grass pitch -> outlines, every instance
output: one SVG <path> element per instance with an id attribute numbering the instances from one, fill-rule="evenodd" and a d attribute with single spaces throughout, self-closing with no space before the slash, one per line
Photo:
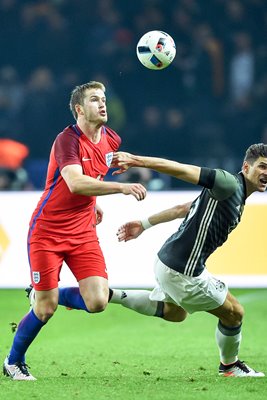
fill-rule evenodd
<path id="1" fill-rule="evenodd" d="M 104 313 L 92 315 L 79 311 L 68 311 L 60 307 L 53 318 L 41 332 L 28 351 L 27 358 L 32 373 L 38 380 L 34 382 L 16 382 L 0 375 L 0 399 L 37 400 L 71 399 L 158 400 L 208 400 L 228 399 L 235 400 L 262 400 L 267 398 L 267 378 L 227 378 L 218 377 L 218 352 L 215 341 L 216 318 L 206 313 L 197 313 L 189 317 L 182 323 L 170 323 L 157 318 L 142 316 L 119 305 L 109 305 Z M 267 373 L 266 348 L 266 333 L 267 289 L 262 289 L 231 290 L 245 307 L 246 312 L 243 327 L 243 341 L 240 353 L 240 358 L 256 369 Z M 22 290 L 0 290 L 0 356 L 3 361 L 8 352 L 13 338 L 11 323 L 17 323 L 28 310 L 28 303 Z"/>

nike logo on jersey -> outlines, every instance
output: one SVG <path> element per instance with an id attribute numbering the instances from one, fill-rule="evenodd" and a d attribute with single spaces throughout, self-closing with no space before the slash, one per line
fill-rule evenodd
<path id="1" fill-rule="evenodd" d="M 92 159 L 90 158 L 88 158 L 84 157 L 83 156 L 82 161 L 88 161 Z"/>

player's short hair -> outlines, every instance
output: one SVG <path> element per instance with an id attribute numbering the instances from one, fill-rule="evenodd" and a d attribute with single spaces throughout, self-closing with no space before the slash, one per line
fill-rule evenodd
<path id="1" fill-rule="evenodd" d="M 249 162 L 247 163 L 252 164 L 260 157 L 262 157 L 267 158 L 267 144 L 261 143 L 257 143 L 259 144 L 254 144 L 249 147 L 246 151 L 244 161 Z"/>
<path id="2" fill-rule="evenodd" d="M 94 81 L 90 81 L 90 82 L 80 85 L 76 86 L 73 90 L 71 94 L 69 106 L 72 113 L 76 121 L 78 116 L 74 106 L 78 105 L 76 104 L 83 105 L 86 90 L 91 89 L 101 89 L 104 93 L 105 91 L 105 85 L 100 82 Z"/>

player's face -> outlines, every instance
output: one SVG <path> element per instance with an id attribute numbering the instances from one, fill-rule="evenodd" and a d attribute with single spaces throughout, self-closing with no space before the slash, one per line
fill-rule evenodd
<path id="1" fill-rule="evenodd" d="M 246 177 L 254 192 L 255 191 L 263 192 L 266 190 L 267 186 L 267 158 L 261 157 L 259 157 L 251 166 L 249 163 L 245 162 L 243 168 Z"/>
<path id="2" fill-rule="evenodd" d="M 84 100 L 83 105 L 81 109 L 84 115 L 86 122 L 93 123 L 105 124 L 107 121 L 106 98 L 104 92 L 100 89 L 90 89 L 85 92 L 85 96 Z"/>

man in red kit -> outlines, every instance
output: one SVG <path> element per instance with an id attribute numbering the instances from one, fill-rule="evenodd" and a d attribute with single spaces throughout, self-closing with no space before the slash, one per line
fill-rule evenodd
<path id="1" fill-rule="evenodd" d="M 28 252 L 32 284 L 35 290 L 35 303 L 33 308 L 20 322 L 9 354 L 4 361 L 4 374 L 15 380 L 35 380 L 28 370 L 25 360 L 26 351 L 41 329 L 53 315 L 57 307 L 59 298 L 58 283 L 63 260 L 67 264 L 78 282 L 80 288 L 69 288 L 67 295 L 72 302 L 77 296 L 91 313 L 104 311 L 109 299 L 108 277 L 105 263 L 96 232 L 96 224 L 101 221 L 102 212 L 96 205 L 96 196 L 120 193 L 133 196 L 138 200 L 144 200 L 147 190 L 139 183 L 102 182 L 111 164 L 114 153 L 118 148 L 122 140 L 113 130 L 106 126 L 107 118 L 105 88 L 102 83 L 92 81 L 74 88 L 69 105 L 77 124 L 67 127 L 57 136 L 51 150 L 45 190 L 31 218 L 28 239 Z"/>

